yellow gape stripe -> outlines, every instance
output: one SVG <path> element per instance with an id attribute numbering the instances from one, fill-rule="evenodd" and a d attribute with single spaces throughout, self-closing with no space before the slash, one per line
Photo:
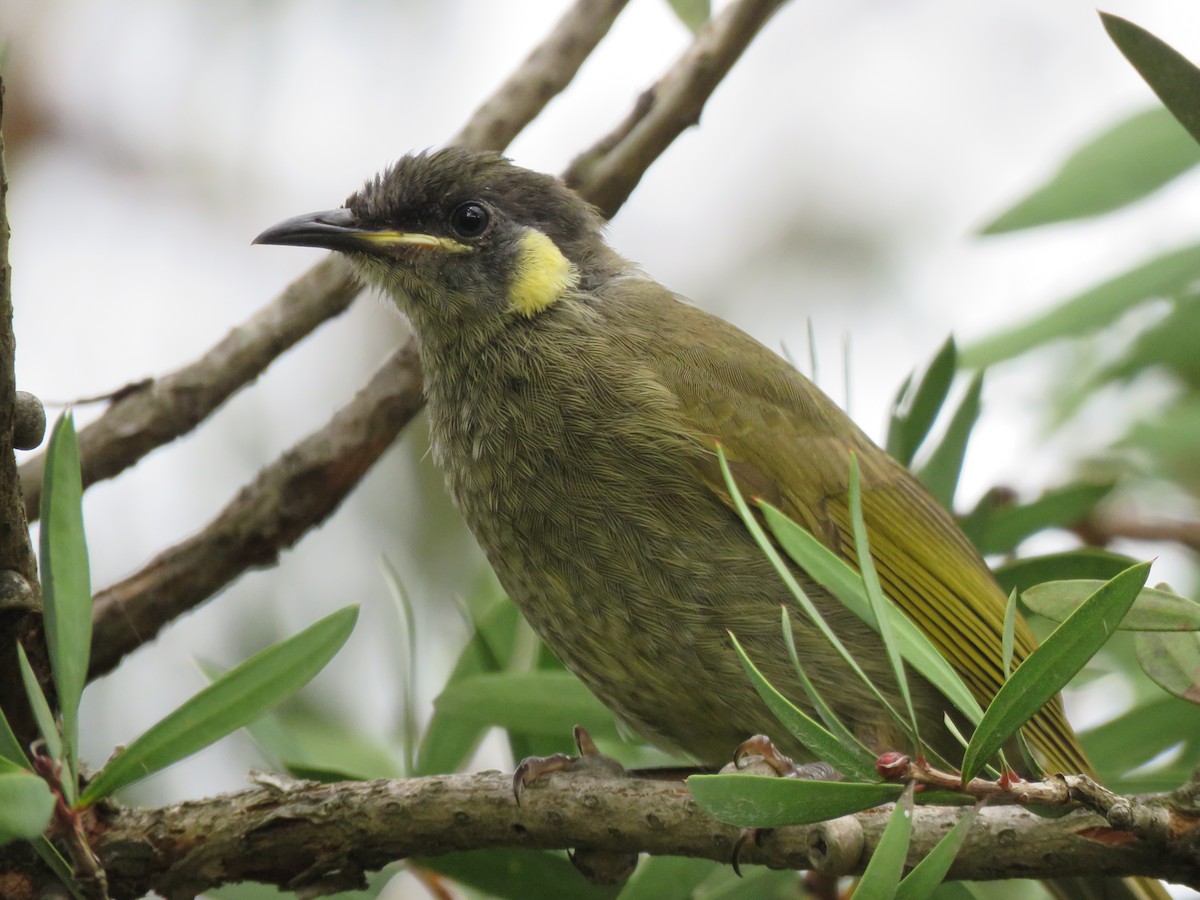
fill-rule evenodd
<path id="1" fill-rule="evenodd" d="M 508 293 L 509 306 L 511 311 L 527 317 L 532 317 L 550 306 L 577 283 L 578 277 L 575 267 L 564 256 L 553 241 L 542 232 L 529 229 L 521 239 L 519 255 Z"/>

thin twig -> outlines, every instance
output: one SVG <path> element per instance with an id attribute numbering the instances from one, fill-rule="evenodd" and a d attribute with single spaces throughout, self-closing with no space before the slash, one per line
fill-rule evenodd
<path id="1" fill-rule="evenodd" d="M 113 404 L 98 418 L 80 431 L 79 440 L 85 487 L 118 474 L 155 449 L 191 431 L 236 391 L 253 382 L 275 359 L 324 322 L 344 312 L 359 290 L 344 260 L 332 255 L 295 280 L 286 290 L 202 356 L 178 370 L 156 379 L 145 379 L 116 392 Z M 453 142 L 478 149 L 502 150 L 573 79 L 579 68 L 608 30 L 627 0 L 577 0 L 521 66 L 475 111 Z M 37 518 L 44 459 L 40 454 L 27 460 L 20 469 L 25 498 L 25 511 L 31 522 Z"/>
<path id="2" fill-rule="evenodd" d="M 131 577 L 96 596 L 91 678 L 112 669 L 122 656 L 153 637 L 164 624 L 201 603 L 250 568 L 266 566 L 337 507 L 420 407 L 420 379 L 415 345 L 411 339 L 372 377 L 372 382 L 324 426 L 272 464 L 199 533 L 164 552 Z M 694 62 L 705 54 L 685 54 L 659 82 L 676 85 L 670 94 L 696 98 L 680 82 L 690 76 L 699 79 L 705 98 L 715 86 L 712 67 Z M 594 203 L 599 196 L 617 197 L 608 179 L 635 185 L 640 175 L 609 165 L 598 157 L 596 175 L 580 188 L 584 198 Z M 728 28 L 715 31 L 742 50 L 748 39 L 743 30 Z M 627 166 L 649 166 L 654 158 L 640 154 L 628 157 Z M 344 422 L 370 423 L 370 427 L 343 435 Z M 714 31 L 704 30 L 695 41 L 711 49 Z M 760 0 L 741 0 L 733 6 L 760 9 Z M 343 466 L 327 450 L 333 446 L 347 457 Z M 311 471 L 327 475 L 292 475 Z"/>

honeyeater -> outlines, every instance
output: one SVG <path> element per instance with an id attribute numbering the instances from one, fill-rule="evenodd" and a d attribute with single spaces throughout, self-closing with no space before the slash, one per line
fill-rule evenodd
<path id="1" fill-rule="evenodd" d="M 728 639 L 731 630 L 770 681 L 796 704 L 811 711 L 781 636 L 780 606 L 795 602 L 735 511 L 717 460 L 718 441 L 744 494 L 769 499 L 848 561 L 856 563 L 848 499 L 850 453 L 857 454 L 870 550 L 885 591 L 925 633 L 985 704 L 1003 683 L 1001 640 L 1006 600 L 980 556 L 947 513 L 906 469 L 871 442 L 836 404 L 780 357 L 738 329 L 688 303 L 607 246 L 601 215 L 556 178 L 517 167 L 498 154 L 450 148 L 407 156 L 368 182 L 338 209 L 291 218 L 261 233 L 256 242 L 329 248 L 345 255 L 366 280 L 380 286 L 409 318 L 419 344 L 433 450 L 450 492 L 508 594 L 552 650 L 619 718 L 659 746 L 680 750 L 702 763 L 720 765 L 747 736 L 764 732 L 801 757 L 752 687 Z M 797 653 L 819 691 L 850 728 L 874 750 L 907 749 L 905 738 L 803 613 L 791 616 Z M 799 569 L 794 574 L 871 678 L 898 709 L 903 706 L 878 635 Z M 1090 768 L 1056 698 L 1025 727 L 1028 741 L 1050 770 L 1081 774 Z M 930 684 L 915 674 L 910 678 L 922 737 L 948 759 L 962 752 L 943 724 L 949 704 Z M 1026 623 L 1017 622 L 1014 659 L 1020 661 L 1035 645 Z M 1120 882 L 1108 881 L 1113 896 L 1127 896 Z"/>

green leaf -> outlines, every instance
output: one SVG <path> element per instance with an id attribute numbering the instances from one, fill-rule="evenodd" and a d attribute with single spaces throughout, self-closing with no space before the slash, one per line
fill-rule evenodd
<path id="1" fill-rule="evenodd" d="M 884 595 L 870 552 L 866 527 L 862 511 L 860 474 L 857 457 L 852 452 L 849 481 L 849 502 L 856 555 L 859 561 L 862 580 L 879 636 L 882 641 L 908 714 L 908 724 L 916 737 L 915 746 L 922 751 L 917 718 L 915 714 L 900 648 L 892 627 L 892 614 L 894 607 Z"/>
<path id="2" fill-rule="evenodd" d="M 718 444 L 716 448 L 719 462 L 726 486 L 741 518 L 757 544 L 809 619 L 841 657 L 850 669 L 868 689 L 882 708 L 902 727 L 908 727 L 905 721 L 869 678 L 808 596 L 759 523 L 743 497 L 733 476 L 722 447 Z M 874 628 L 878 628 L 872 618 L 864 619 Z"/>
<path id="3" fill-rule="evenodd" d="M 293 776 L 326 782 L 344 780 L 367 780 L 401 777 L 404 773 L 403 764 L 399 764 L 389 747 L 316 709 L 302 706 L 265 715 L 260 719 L 246 726 L 256 743 L 268 754 L 277 758 Z"/>
<path id="4" fill-rule="evenodd" d="M 0 709 L 0 759 L 16 763 L 28 769 L 31 768 L 29 760 L 14 733 L 2 709 Z"/>
<path id="5" fill-rule="evenodd" d="M 1115 790 L 1125 792 L 1130 789 L 1122 786 L 1129 783 L 1126 774 L 1176 746 L 1182 745 L 1182 758 L 1186 767 L 1193 768 L 1200 749 L 1200 716 L 1196 715 L 1194 706 L 1175 697 L 1158 694 L 1155 698 L 1122 714 L 1110 721 L 1080 734 L 1081 743 L 1105 784 Z M 1182 779 L 1137 787 L 1143 790 L 1172 790 L 1187 779 L 1186 773 Z"/>
<path id="6" fill-rule="evenodd" d="M 519 615 L 514 605 L 507 601 L 496 604 L 476 619 L 474 632 L 461 653 L 447 681 L 447 688 L 469 677 L 506 668 L 510 663 Z M 415 775 L 441 774 L 457 771 L 472 755 L 489 726 L 474 719 L 464 719 L 436 706 L 427 725 L 417 755 Z"/>
<path id="7" fill-rule="evenodd" d="M 964 523 L 964 530 L 982 555 L 1012 553 L 1024 539 L 1035 533 L 1048 528 L 1069 526 L 1087 517 L 1093 510 L 1114 488 L 1113 482 L 1095 483 L 1082 482 L 1047 491 L 1030 503 L 1022 505 L 996 505 L 985 498 Z"/>
<path id="8" fill-rule="evenodd" d="M 829 764 L 847 777 L 874 782 L 879 780 L 874 763 L 876 758 L 860 745 L 845 745 L 833 734 L 793 704 L 769 683 L 745 652 L 732 631 L 730 636 L 740 660 L 756 691 L 787 731 L 813 753 L 815 757 Z"/>
<path id="9" fill-rule="evenodd" d="M 46 866 L 58 879 L 75 900 L 88 900 L 75 880 L 73 870 L 49 839 L 42 835 L 31 840 L 31 845 Z"/>
<path id="10" fill-rule="evenodd" d="M 220 677 L 153 726 L 111 759 L 87 786 L 80 799 L 81 806 L 91 804 L 202 749 L 251 722 L 309 682 L 327 664 L 350 637 L 359 611 L 352 605 L 323 618 L 295 636 L 267 648 Z"/>
<path id="11" fill-rule="evenodd" d="M 795 641 L 795 636 L 790 623 L 790 617 L 786 605 L 781 605 L 781 622 L 783 638 L 795 673 L 805 693 L 825 727 L 831 732 L 842 746 L 851 749 L 857 748 L 860 757 L 874 759 L 874 754 L 850 730 L 841 720 L 829 705 L 808 676 L 799 658 Z"/>
<path id="12" fill-rule="evenodd" d="M 1200 299 L 1194 296 L 1184 296 L 1176 299 L 1173 307 L 1165 316 L 1139 333 L 1117 360 L 1083 384 L 1079 389 L 1081 397 L 1091 396 L 1103 385 L 1110 382 L 1127 382 L 1152 369 L 1165 368 L 1192 389 L 1200 387 L 1200 354 L 1196 354 L 1195 335 L 1200 332 Z"/>
<path id="13" fill-rule="evenodd" d="M 669 5 L 683 24 L 695 34 L 708 21 L 711 15 L 711 7 L 710 0 L 668 0 Z"/>
<path id="14" fill-rule="evenodd" d="M 692 900 L 698 887 L 720 869 L 722 865 L 709 860 L 667 856 L 652 856 L 641 859 L 637 868 L 619 895 L 619 900 Z"/>
<path id="15" fill-rule="evenodd" d="M 1015 589 L 1021 593 L 1042 582 L 1065 579 L 1081 579 L 1086 578 L 1108 580 L 1137 562 L 1128 556 L 1096 548 L 1083 549 L 1048 554 L 1020 559 L 998 567 L 993 573 L 1001 587 L 1008 593 Z"/>
<path id="16" fill-rule="evenodd" d="M 400 725 L 404 764 L 404 772 L 411 775 L 415 772 L 416 764 L 418 728 L 416 714 L 415 688 L 417 679 L 416 625 L 411 600 L 393 563 L 385 556 L 381 561 L 385 581 L 403 627 L 406 665 L 400 695 Z"/>
<path id="17" fill-rule="evenodd" d="M 895 895 L 895 900 L 922 900 L 933 895 L 934 890 L 942 883 L 978 816 L 980 806 L 969 808 L 948 833 L 942 837 L 934 847 L 902 880 Z"/>
<path id="18" fill-rule="evenodd" d="M 518 900 L 560 900 L 566 896 L 583 900 L 608 900 L 618 895 L 621 887 L 595 885 L 586 881 L 563 854 L 514 849 L 487 849 L 468 852 L 450 853 L 434 857 L 414 860 L 420 867 L 441 873 L 490 897 Z"/>
<path id="19" fill-rule="evenodd" d="M 1017 611 L 1017 592 L 1014 590 L 1009 593 L 1008 601 L 1006 607 L 1002 633 L 1002 670 L 1005 679 L 1011 674 L 1015 635 L 1015 626 Z"/>
<path id="20" fill-rule="evenodd" d="M 887 452 L 904 466 L 910 465 L 917 451 L 926 438 L 946 400 L 957 369 L 957 349 L 952 336 L 942 346 L 932 360 L 915 389 L 910 390 L 913 380 L 912 374 L 906 380 L 893 403 L 886 445 Z"/>
<path id="21" fill-rule="evenodd" d="M 15 840 L 32 840 L 43 834 L 49 825 L 55 807 L 55 798 L 48 785 L 42 778 L 27 771 L 0 771 L 0 846 Z"/>
<path id="22" fill-rule="evenodd" d="M 1060 625 L 1018 666 L 993 699 L 976 729 L 963 759 L 962 773 L 964 782 L 973 778 L 992 755 L 1084 666 L 1107 641 L 1145 583 L 1150 569 L 1149 562 L 1131 567 L 1105 584 Z"/>
<path id="23" fill-rule="evenodd" d="M 53 759 L 62 761 L 63 755 L 63 746 L 61 737 L 51 709 L 28 659 L 23 646 L 17 643 L 19 667 L 26 695 L 41 736 L 45 743 L 47 752 Z"/>
<path id="24" fill-rule="evenodd" d="M 1200 704 L 1200 635 L 1195 632 L 1181 633 L 1148 632 L 1135 635 L 1135 646 L 1138 663 L 1151 679 L 1170 694 L 1195 704 Z"/>
<path id="25" fill-rule="evenodd" d="M 913 785 L 910 781 L 905 787 L 890 816 L 874 852 L 853 894 L 859 900 L 894 900 L 905 866 L 912 830 L 913 804 Z"/>
<path id="26" fill-rule="evenodd" d="M 1200 630 L 1200 605 L 1194 601 L 1160 589 L 1144 588 L 1138 595 L 1133 605 L 1117 627 L 1121 630 L 1134 631 L 1156 631 L 1171 632 Z M 1022 599 L 1031 610 L 1054 621 L 1062 622 L 1090 596 L 1102 586 L 1103 582 L 1090 579 L 1045 582 L 1023 592 Z"/>
<path id="27" fill-rule="evenodd" d="M 961 403 L 955 412 L 941 441 L 917 474 L 919 479 L 929 491 L 946 509 L 951 510 L 969 438 L 979 415 L 983 373 L 977 373 L 971 382 Z"/>
<path id="28" fill-rule="evenodd" d="M 1166 107 L 1185 128 L 1195 141 L 1200 141 L 1200 109 L 1197 109 L 1196 97 L 1200 95 L 1200 70 L 1170 46 L 1149 32 L 1123 18 L 1107 13 L 1100 13 L 1104 26 L 1110 37 L 1133 66 L 1139 72 Z"/>
<path id="29" fill-rule="evenodd" d="M 56 422 L 47 448 L 40 507 L 40 561 L 44 608 L 45 634 L 61 717 L 67 773 L 62 781 L 73 796 L 78 770 L 78 706 L 87 677 L 92 633 L 92 599 L 89 566 L 82 514 L 82 490 L 78 443 L 71 414 L 67 411 Z"/>
<path id="30" fill-rule="evenodd" d="M 1156 107 L 1130 116 L 1089 141 L 1069 156 L 1050 180 L 1033 191 L 982 229 L 982 234 L 997 234 L 1057 222 L 1094 216 L 1121 208 L 1153 192 L 1200 162 L 1200 148 L 1167 110 Z"/>
<path id="31" fill-rule="evenodd" d="M 482 725 L 503 727 L 524 733 L 553 736 L 569 735 L 575 724 L 583 724 L 594 737 L 617 738 L 617 731 L 611 714 L 574 675 L 567 672 L 538 670 L 523 672 L 500 672 L 464 677 L 449 684 L 435 701 L 435 713 Z"/>
<path id="32" fill-rule="evenodd" d="M 984 368 L 1060 338 L 1082 336 L 1102 328 L 1130 309 L 1146 300 L 1173 296 L 1184 290 L 1200 276 L 1200 244 L 1193 244 L 1158 256 L 1056 305 L 1048 312 L 983 340 L 963 350 L 959 359 L 966 368 Z"/>
<path id="33" fill-rule="evenodd" d="M 793 561 L 812 578 L 836 596 L 846 607 L 863 621 L 875 627 L 861 579 L 856 570 L 822 544 L 812 535 L 777 508 L 764 502 L 759 504 L 767 524 L 776 540 Z M 957 673 L 912 620 L 891 604 L 892 627 L 903 658 L 919 673 L 931 682 L 958 709 L 974 723 L 981 719 L 983 709 Z"/>
<path id="34" fill-rule="evenodd" d="M 772 827 L 816 823 L 895 801 L 903 792 L 902 786 L 893 784 L 866 784 L 804 780 L 741 774 L 695 775 L 687 779 L 688 786 L 701 809 L 723 822 L 742 827 Z"/>

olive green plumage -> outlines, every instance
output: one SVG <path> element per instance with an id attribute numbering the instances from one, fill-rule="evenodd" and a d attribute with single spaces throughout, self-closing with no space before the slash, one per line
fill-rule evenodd
<path id="1" fill-rule="evenodd" d="M 849 453 L 858 454 L 871 551 L 885 590 L 925 632 L 985 704 L 1001 685 L 1001 633 L 1006 599 L 977 553 L 947 514 L 908 473 L 868 439 L 833 402 L 781 358 L 736 328 L 688 304 L 606 246 L 600 217 L 558 180 L 515 167 L 500 156 L 451 149 L 406 157 L 349 198 L 344 209 L 289 220 L 259 236 L 262 242 L 324 246 L 342 251 L 407 313 L 420 344 L 434 453 L 457 504 L 506 590 L 540 636 L 614 713 L 654 742 L 684 751 L 705 764 L 724 764 L 740 740 L 763 731 L 799 755 L 751 687 L 729 643 L 731 629 L 771 681 L 801 707 L 807 707 L 780 636 L 780 608 L 791 596 L 734 512 L 716 461 L 715 444 L 721 442 L 746 493 L 769 498 L 833 549 L 854 562 L 848 507 Z M 792 616 L 798 651 L 812 680 L 853 731 L 875 750 L 907 749 L 899 732 L 819 633 L 798 612 Z M 878 686 L 901 704 L 877 635 L 798 571 L 805 588 Z M 1026 728 L 1030 743 L 1054 771 L 1088 771 L 1083 754 L 1056 700 Z M 960 751 L 942 723 L 948 705 L 930 685 L 914 675 L 914 698 L 924 737 L 951 759 Z M 1034 644 L 1022 621 L 1015 632 L 1018 661 Z"/>

